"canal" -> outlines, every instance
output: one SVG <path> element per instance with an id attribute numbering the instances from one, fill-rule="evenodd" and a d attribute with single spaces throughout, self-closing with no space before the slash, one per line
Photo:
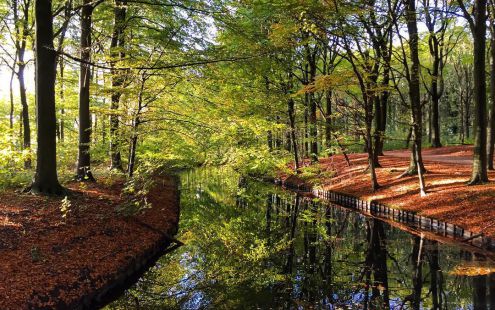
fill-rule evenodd
<path id="1" fill-rule="evenodd" d="M 185 245 L 165 255 L 136 283 L 106 309 L 377 309 L 495 309 L 495 264 L 490 255 L 454 244 L 436 241 L 420 233 L 411 234 L 380 220 L 337 206 L 299 195 L 269 184 L 240 178 L 236 173 L 226 169 L 199 169 L 181 174 L 181 216 L 178 237 Z"/>

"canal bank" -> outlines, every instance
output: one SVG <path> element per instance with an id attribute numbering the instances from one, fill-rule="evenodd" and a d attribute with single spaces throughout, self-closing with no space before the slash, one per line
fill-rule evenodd
<path id="1" fill-rule="evenodd" d="M 180 194 L 177 177 L 157 177 L 143 198 L 147 204 L 139 213 L 128 214 L 136 200 L 129 200 L 131 196 L 122 194 L 123 182 L 108 184 L 104 182 L 87 184 L 77 183 L 67 184 L 72 193 L 62 201 L 60 198 L 20 195 L 16 203 L 12 202 L 1 212 L 9 212 L 9 223 L 0 230 L 0 255 L 2 259 L 0 266 L 0 309 L 94 309 L 110 301 L 130 285 L 161 256 L 176 240 L 172 237 L 178 230 Z"/>
<path id="2" fill-rule="evenodd" d="M 471 175 L 471 169 L 470 160 L 472 151 L 470 146 L 457 146 L 438 149 L 423 149 L 424 160 L 426 169 L 425 180 L 427 195 L 422 198 L 419 193 L 419 184 L 417 175 L 401 177 L 402 173 L 406 170 L 409 164 L 409 153 L 405 151 L 397 151 L 385 152 L 385 156 L 380 156 L 381 167 L 376 169 L 377 178 L 381 188 L 372 192 L 366 154 L 348 154 L 349 162 L 341 155 L 336 155 L 329 158 L 321 158 L 319 163 L 302 168 L 302 172 L 299 176 L 281 174 L 279 182 L 290 188 L 299 188 L 310 192 L 314 191 L 328 192 L 355 198 L 365 202 L 387 207 L 406 213 L 411 217 L 420 217 L 424 219 L 432 219 L 436 222 L 447 223 L 452 226 L 445 228 L 453 235 L 455 229 L 455 233 L 460 236 L 461 232 L 469 232 L 462 238 L 469 238 L 473 236 L 495 238 L 495 182 L 490 182 L 482 185 L 468 186 L 467 183 Z M 489 175 L 490 180 L 495 180 L 495 172 L 490 170 Z"/>

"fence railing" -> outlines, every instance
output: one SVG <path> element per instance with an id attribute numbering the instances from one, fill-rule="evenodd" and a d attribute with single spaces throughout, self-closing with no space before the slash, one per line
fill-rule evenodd
<path id="1" fill-rule="evenodd" d="M 388 219 L 397 222 L 405 224 L 424 231 L 429 231 L 441 236 L 453 238 L 490 251 L 495 251 L 495 240 L 486 236 L 482 233 L 477 233 L 467 230 L 460 226 L 425 216 L 423 216 L 411 211 L 402 210 L 390 207 L 380 202 L 363 200 L 352 195 L 327 190 L 315 189 L 305 184 L 296 185 L 290 184 L 283 184 L 286 188 L 306 193 L 311 193 L 316 197 L 325 201 L 332 203 L 367 214 L 380 218 Z"/>

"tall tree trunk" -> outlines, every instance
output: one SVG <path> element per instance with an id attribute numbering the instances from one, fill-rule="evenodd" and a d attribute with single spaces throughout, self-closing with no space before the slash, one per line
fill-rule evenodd
<path id="1" fill-rule="evenodd" d="M 309 95 L 305 93 L 305 99 L 304 118 L 304 157 L 308 157 L 310 153 L 309 132 Z"/>
<path id="2" fill-rule="evenodd" d="M 332 96 L 333 94 L 331 90 L 327 90 L 325 95 L 326 101 L 325 123 L 325 146 L 328 148 L 332 147 L 331 146 L 332 132 L 332 118 L 331 120 L 332 114 Z"/>
<path id="3" fill-rule="evenodd" d="M 489 122 L 488 136 L 487 145 L 487 168 L 490 170 L 494 170 L 494 166 L 493 161 L 495 145 L 495 8 L 491 4 L 490 17 L 490 31 L 491 37 L 490 44 L 491 42 L 490 53 L 491 62 L 490 65 L 490 97 L 491 101 L 490 105 Z"/>
<path id="4" fill-rule="evenodd" d="M 270 152 L 274 151 L 273 150 L 273 134 L 271 130 L 268 130 L 267 133 L 267 145 L 269 149 Z"/>
<path id="5" fill-rule="evenodd" d="M 382 121 L 381 119 L 382 115 L 380 99 L 379 95 L 374 98 L 375 114 L 375 122 L 374 141 L 374 145 L 375 147 L 373 153 L 373 159 L 375 167 L 376 168 L 381 168 L 381 166 L 379 162 L 379 152 L 381 152 L 378 148 L 379 146 L 382 142 L 382 136 L 383 132 L 381 131 L 382 125 L 381 126 Z"/>
<path id="6" fill-rule="evenodd" d="M 275 132 L 275 149 L 280 150 L 281 150 L 282 146 L 282 137 L 281 133 L 279 129 L 277 129 Z M 280 117 L 278 114 L 276 117 L 276 124 L 279 125 L 280 125 Z M 278 126 L 276 127 L 278 128 Z"/>
<path id="7" fill-rule="evenodd" d="M 81 12 L 81 25 L 80 52 L 82 61 L 80 64 L 79 91 L 79 134 L 78 157 L 76 175 L 77 181 L 95 181 L 91 171 L 90 162 L 90 149 L 92 125 L 91 125 L 90 102 L 90 88 L 91 68 L 90 64 L 91 58 L 91 30 L 93 6 L 91 5 L 92 0 L 84 0 Z"/>
<path id="8" fill-rule="evenodd" d="M 14 122 L 14 112 L 15 114 L 14 107 L 14 101 L 13 86 L 13 82 L 15 74 L 15 68 L 12 69 L 10 80 L 9 83 L 9 95 L 10 103 L 9 122 L 9 127 L 13 132 Z M 14 136 L 14 134 L 12 131 L 12 136 Z"/>
<path id="9" fill-rule="evenodd" d="M 127 171 L 130 178 L 133 177 L 135 166 L 136 156 L 138 137 L 137 131 L 139 126 L 140 120 L 139 116 L 136 116 L 134 120 L 133 119 L 132 134 L 130 144 L 130 148 Z"/>
<path id="10" fill-rule="evenodd" d="M 312 162 L 318 162 L 318 142 L 317 135 L 318 137 L 317 120 L 317 105 L 315 96 L 313 92 L 307 94 L 308 98 L 309 112 L 309 130 L 310 156 Z M 308 64 L 309 68 L 308 77 L 308 84 L 313 84 L 315 81 L 317 70 L 316 55 L 317 51 L 315 46 L 314 51 L 311 51 L 308 45 L 304 48 L 306 48 L 306 60 Z"/>
<path id="11" fill-rule="evenodd" d="M 23 62 L 23 56 L 19 58 L 18 72 L 18 76 L 21 105 L 22 106 L 23 138 L 23 149 L 30 150 L 31 146 L 31 136 L 29 116 L 29 110 L 27 102 L 25 82 L 24 79 L 25 64 Z M 26 169 L 30 169 L 32 167 L 31 158 L 29 157 L 25 160 L 24 165 Z"/>
<path id="12" fill-rule="evenodd" d="M 391 58 L 389 52 L 383 56 L 384 60 L 384 68 L 383 79 L 381 83 L 381 87 L 385 90 L 381 92 L 380 99 L 380 103 L 379 114 L 380 112 L 378 127 L 379 125 L 379 134 L 378 139 L 375 144 L 375 147 L 377 156 L 384 156 L 383 150 L 385 134 L 386 130 L 387 122 L 387 117 L 388 103 L 390 95 L 390 91 L 388 89 L 390 82 L 390 64 Z"/>
<path id="13" fill-rule="evenodd" d="M 125 55 L 123 51 L 125 39 L 124 34 L 126 23 L 127 1 L 123 1 L 115 0 L 114 17 L 114 28 L 113 30 L 111 44 L 112 68 L 111 72 L 112 78 L 111 82 L 112 86 L 111 107 L 112 113 L 110 117 L 110 150 L 111 164 L 110 168 L 123 171 L 118 133 L 119 123 L 119 118 L 118 113 L 119 105 L 125 78 L 122 72 L 116 69 L 115 68 L 114 61 L 123 59 Z"/>
<path id="14" fill-rule="evenodd" d="M 486 118 L 486 75 L 485 66 L 486 38 L 487 0 L 476 0 L 475 4 L 473 24 L 471 26 L 474 43 L 474 87 L 475 109 L 474 127 L 475 129 L 475 137 L 473 153 L 473 160 L 472 175 L 468 184 L 472 185 L 484 183 L 488 181 L 487 168 L 487 155 L 486 140 L 487 132 L 486 127 L 487 123 Z"/>
<path id="15" fill-rule="evenodd" d="M 425 170 L 422 159 L 421 149 L 422 147 L 422 109 L 420 95 L 420 67 L 418 47 L 418 38 L 419 40 L 416 16 L 416 0 L 407 0 L 406 5 L 406 14 L 407 26 L 409 37 L 409 47 L 412 64 L 410 69 L 409 84 L 409 94 L 412 116 L 412 133 L 414 141 L 411 150 L 411 155 L 410 166 L 404 175 L 409 175 L 418 174 L 420 189 L 420 193 L 423 197 L 426 193 L 423 174 Z"/>
<path id="16" fill-rule="evenodd" d="M 139 125 L 141 124 L 141 114 L 143 107 L 143 98 L 145 86 L 146 82 L 148 78 L 143 73 L 141 80 L 140 88 L 138 95 L 138 105 L 136 113 L 134 117 L 132 125 L 132 129 L 130 142 L 130 149 L 128 163 L 128 167 L 127 171 L 130 178 L 133 176 L 135 166 L 136 158 Z"/>
<path id="17" fill-rule="evenodd" d="M 465 115 L 464 108 L 464 103 L 463 94 L 461 90 L 460 93 L 459 104 L 460 114 L 459 112 L 460 120 L 459 118 L 460 124 L 460 128 L 459 135 L 460 143 L 463 145 L 465 141 L 465 132 L 464 113 Z"/>
<path id="18" fill-rule="evenodd" d="M 430 31 L 429 44 L 430 55 L 432 56 L 433 60 L 433 64 L 431 74 L 431 84 L 430 88 L 431 98 L 431 124 L 430 122 L 431 130 L 431 146 L 437 148 L 442 146 L 441 141 L 440 123 L 439 108 L 439 103 L 441 96 L 441 92 L 439 88 L 439 82 L 442 77 L 441 66 L 440 44 L 436 35 L 434 21 L 433 22 L 429 16 L 429 13 L 427 13 L 429 18 L 428 26 Z"/>
<path id="19" fill-rule="evenodd" d="M 60 87 L 60 91 L 59 96 L 60 94 L 60 99 L 63 103 L 65 101 L 64 82 L 64 67 L 65 69 L 64 63 L 62 57 L 59 61 L 59 67 L 60 81 L 59 79 Z M 60 111 L 59 130 L 59 140 L 60 142 L 64 142 L 65 136 L 65 124 L 64 117 L 65 111 L 63 107 L 62 107 Z"/>
<path id="20" fill-rule="evenodd" d="M 56 55 L 53 45 L 53 29 L 52 4 L 51 0 L 36 0 L 35 5 L 36 39 L 36 91 L 37 129 L 37 160 L 36 171 L 33 183 L 31 186 L 31 192 L 44 194 L 59 195 L 63 194 L 64 190 L 59 183 L 57 175 L 56 148 L 56 122 L 55 99 Z"/>
<path id="21" fill-rule="evenodd" d="M 432 147 L 439 148 L 437 147 L 442 147 L 440 136 L 440 127 L 439 104 L 440 98 L 438 95 L 438 86 L 436 81 L 432 82 L 431 86 L 432 90 L 431 113 L 431 143 Z"/>
<path id="22" fill-rule="evenodd" d="M 368 161 L 372 191 L 375 192 L 380 186 L 378 182 L 376 173 L 375 164 L 374 152 L 373 143 L 373 138 L 371 133 L 372 129 L 373 115 L 373 103 L 367 102 L 365 104 L 365 114 L 366 130 L 366 134 L 365 141 L 366 151 L 368 155 Z M 372 100 L 371 98 L 368 100 Z"/>
<path id="23" fill-rule="evenodd" d="M 295 173 L 297 174 L 300 166 L 299 163 L 298 147 L 296 135 L 295 120 L 294 101 L 291 97 L 288 100 L 288 112 L 290 127 L 290 133 L 292 142 L 294 158 L 295 168 Z"/>
<path id="24" fill-rule="evenodd" d="M 22 131 L 23 129 L 22 138 L 22 148 L 29 151 L 29 155 L 25 160 L 24 165 L 26 169 L 30 169 L 32 166 L 30 150 L 31 146 L 31 137 L 29 115 L 29 111 L 27 101 L 24 74 L 26 65 L 25 60 L 25 54 L 29 29 L 31 0 L 26 0 L 19 4 L 17 0 L 13 0 L 11 9 L 13 10 L 15 37 L 14 43 L 16 51 L 16 56 L 18 69 L 17 73 L 22 111 Z M 22 8 L 22 19 L 19 15 L 19 8 Z"/>

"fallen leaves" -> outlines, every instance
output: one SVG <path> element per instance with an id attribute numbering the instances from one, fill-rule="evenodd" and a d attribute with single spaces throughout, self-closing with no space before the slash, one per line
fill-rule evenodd
<path id="1" fill-rule="evenodd" d="M 427 190 L 427 196 L 422 198 L 419 194 L 419 186 L 417 176 L 398 178 L 409 165 L 409 151 L 405 150 L 388 152 L 379 158 L 382 168 L 376 168 L 377 177 L 381 187 L 376 193 L 371 191 L 369 172 L 365 171 L 368 164 L 366 154 L 350 154 L 351 167 L 348 167 L 342 155 L 337 155 L 330 158 L 321 158 L 319 164 L 321 169 L 334 171 L 336 177 L 320 180 L 325 189 L 355 195 L 367 200 L 378 200 L 389 205 L 405 210 L 417 212 L 422 215 L 431 217 L 454 224 L 474 232 L 482 232 L 488 236 L 495 237 L 495 183 L 491 182 L 483 185 L 471 186 L 466 185 L 471 175 L 472 146 L 456 146 L 434 149 L 424 149 L 423 156 L 428 173 L 424 174 Z M 488 174 L 491 180 L 495 180 L 495 171 Z"/>
<path id="2" fill-rule="evenodd" d="M 175 231 L 178 220 L 178 193 L 174 179 L 164 178 L 148 197 L 154 207 L 145 211 L 142 215 L 128 218 L 116 215 L 115 208 L 123 202 L 120 193 L 123 185 L 121 181 L 111 185 L 101 185 L 105 182 L 80 186 L 78 182 L 67 185 L 75 193 L 70 198 L 70 210 L 64 218 L 60 209 L 63 198 L 49 198 L 11 192 L 0 193 L 0 283 L 0 309 L 21 309 L 46 307 L 50 308 L 60 305 L 69 305 L 112 281 L 114 275 L 132 260 L 149 249 L 161 236 L 159 231 Z"/>

